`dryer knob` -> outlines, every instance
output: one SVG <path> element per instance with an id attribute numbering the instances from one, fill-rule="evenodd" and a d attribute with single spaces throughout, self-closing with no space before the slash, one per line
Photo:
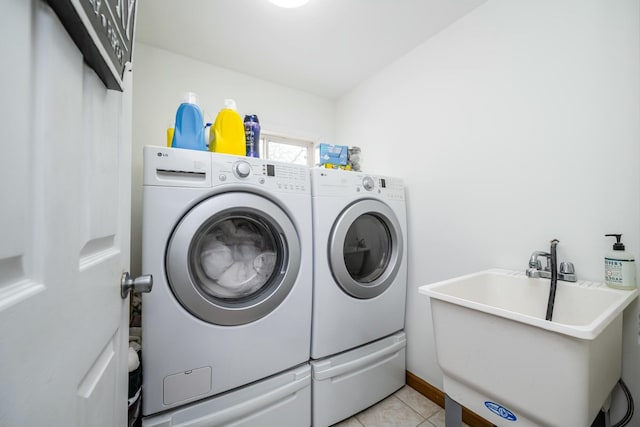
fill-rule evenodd
<path id="1" fill-rule="evenodd" d="M 370 191 L 374 189 L 375 184 L 373 178 L 369 177 L 371 176 L 366 176 L 365 178 L 364 176 L 362 183 L 365 190 Z"/>
<path id="2" fill-rule="evenodd" d="M 251 173 L 251 166 L 248 162 L 244 161 L 237 161 L 233 166 L 233 168 L 234 174 L 240 178 L 244 178 L 248 177 Z"/>

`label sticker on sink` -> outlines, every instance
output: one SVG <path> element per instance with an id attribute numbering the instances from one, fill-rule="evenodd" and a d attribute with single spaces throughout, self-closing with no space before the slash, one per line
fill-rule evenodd
<path id="1" fill-rule="evenodd" d="M 511 411 L 504 407 L 496 403 L 489 401 L 485 401 L 484 403 L 487 408 L 492 412 L 497 415 L 509 421 L 516 421 L 517 417 Z"/>

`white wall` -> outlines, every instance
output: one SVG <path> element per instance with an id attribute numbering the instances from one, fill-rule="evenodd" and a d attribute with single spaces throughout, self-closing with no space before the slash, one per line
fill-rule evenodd
<path id="1" fill-rule="evenodd" d="M 133 274 L 140 274 L 142 197 L 142 148 L 146 145 L 166 145 L 166 126 L 173 120 L 183 92 L 190 91 L 198 93 L 205 120 L 213 122 L 225 99 L 230 98 L 235 99 L 240 114 L 257 114 L 263 130 L 316 141 L 333 141 L 335 104 L 328 100 L 197 61 L 193 59 L 137 42 L 134 51 L 135 62 L 133 104 L 132 249 L 131 270 Z"/>
<path id="2" fill-rule="evenodd" d="M 417 293 L 418 286 L 486 268 L 525 269 L 531 251 L 547 249 L 551 238 L 559 238 L 559 260 L 574 261 L 579 279 L 603 280 L 603 255 L 611 246 L 611 239 L 603 237 L 604 233 L 621 232 L 629 250 L 640 256 L 640 13 L 638 0 L 605 1 L 601 0 L 530 1 L 490 0 L 339 100 L 337 108 L 337 143 L 362 146 L 365 171 L 404 177 L 407 188 L 409 235 L 409 275 L 407 317 L 408 369 L 436 386 L 443 386 L 433 347 L 432 324 L 428 300 Z M 638 304 L 625 311 L 623 377 L 633 392 L 636 405 L 640 404 L 640 357 L 637 334 Z M 540 348 L 540 356 L 553 364 L 553 357 Z"/>

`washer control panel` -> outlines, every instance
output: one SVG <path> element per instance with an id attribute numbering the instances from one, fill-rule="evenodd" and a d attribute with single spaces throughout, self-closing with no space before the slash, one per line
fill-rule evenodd
<path id="1" fill-rule="evenodd" d="M 309 168 L 305 166 L 282 162 L 203 151 L 153 146 L 145 146 L 143 154 L 144 158 L 143 183 L 146 186 L 162 186 L 207 188 L 224 185 L 252 185 L 270 191 L 309 194 L 311 189 Z"/>
<path id="2" fill-rule="evenodd" d="M 213 185 L 234 184 L 249 184 L 267 188 L 271 190 L 306 193 L 310 192 L 310 183 L 309 170 L 306 166 L 272 161 L 249 157 L 245 158 L 215 153 L 211 153 L 212 157 L 212 169 Z"/>

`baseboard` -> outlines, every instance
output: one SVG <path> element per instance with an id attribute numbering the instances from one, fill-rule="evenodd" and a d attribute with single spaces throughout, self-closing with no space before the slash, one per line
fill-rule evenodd
<path id="1" fill-rule="evenodd" d="M 444 392 L 435 387 L 409 371 L 406 371 L 406 383 L 411 387 L 444 409 L 445 403 L 445 397 Z M 486 420 L 463 406 L 462 413 L 463 422 L 472 427 L 493 427 L 492 423 Z"/>

